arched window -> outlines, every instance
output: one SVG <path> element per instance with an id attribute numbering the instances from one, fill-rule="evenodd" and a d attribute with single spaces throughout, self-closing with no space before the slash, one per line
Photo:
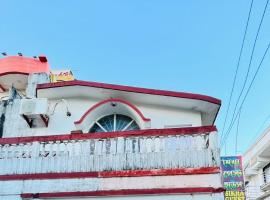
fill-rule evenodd
<path id="1" fill-rule="evenodd" d="M 140 128 L 134 119 L 131 118 L 125 115 L 119 114 L 111 114 L 113 115 L 108 115 L 97 120 L 94 124 L 90 129 L 89 131 L 90 133 L 101 132 L 109 132 L 124 131 L 135 130 L 139 130 Z"/>

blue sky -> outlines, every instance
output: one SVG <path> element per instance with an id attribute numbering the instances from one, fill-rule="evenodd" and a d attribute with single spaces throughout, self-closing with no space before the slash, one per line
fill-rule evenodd
<path id="1" fill-rule="evenodd" d="M 240 47 L 249 6 L 249 0 L 224 0 L 220 1 L 212 0 L 201 1 L 193 0 L 186 1 L 172 0 L 144 0 L 128 1 L 124 0 L 68 1 L 61 0 L 55 1 L 16 1 L 1 1 L 0 10 L 0 50 L 12 55 L 21 52 L 28 56 L 43 54 L 47 56 L 53 69 L 69 68 L 73 70 L 77 79 L 170 90 L 191 92 L 204 94 L 220 98 L 223 104 L 216 123 L 217 127 L 221 131 Z M 270 113 L 270 92 L 268 92 L 270 68 L 270 54 L 268 54 L 260 72 L 244 106 L 241 117 L 239 132 L 239 153 L 243 153 L 264 127 L 270 123 L 270 118 L 262 124 Z M 252 45 L 265 2 L 265 0 L 255 1 L 253 11 L 242 61 L 236 89 L 238 94 L 246 72 Z M 252 76 L 265 48 L 270 39 L 270 7 L 266 14 L 265 19 L 256 48 L 251 71 Z M 234 128 L 228 140 L 227 153 L 234 154 L 235 130 Z M 233 106 L 236 98 L 236 94 L 233 99 Z"/>

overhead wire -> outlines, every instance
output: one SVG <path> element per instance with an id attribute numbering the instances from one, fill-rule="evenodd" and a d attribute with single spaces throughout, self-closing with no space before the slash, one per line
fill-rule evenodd
<path id="1" fill-rule="evenodd" d="M 252 138 L 249 142 L 249 147 L 251 145 L 252 141 L 254 141 L 258 135 L 260 132 L 261 134 L 261 130 L 262 132 L 265 125 L 267 121 L 268 122 L 270 118 L 270 114 L 268 114 L 264 119 L 260 126 L 257 128 L 257 130 Z"/>
<path id="2" fill-rule="evenodd" d="M 241 115 L 241 109 L 238 115 L 237 127 L 236 131 L 235 144 L 235 155 L 237 155 L 238 151 L 238 142 L 239 128 L 240 121 Z"/>
<path id="3" fill-rule="evenodd" d="M 233 126 L 237 118 L 237 116 L 240 112 L 244 104 L 254 82 L 257 76 L 259 71 L 261 68 L 263 62 L 269 50 L 270 46 L 270 42 L 269 42 L 265 51 L 264 52 L 263 56 L 260 62 L 252 79 L 246 92 L 244 97 L 238 110 L 235 118 L 233 119 L 232 124 Z M 221 144 L 221 148 L 222 148 L 226 140 L 226 138 L 225 139 Z M 230 133 L 228 132 L 232 129 L 228 130 L 229 131 L 225 133 L 228 133 Z M 227 135 L 226 137 L 228 137 L 228 134 Z"/>
<path id="4" fill-rule="evenodd" d="M 227 120 L 228 114 L 230 109 L 231 103 L 232 98 L 236 82 L 237 77 L 240 64 L 240 63 L 242 56 L 243 49 L 246 38 L 248 27 L 252 10 L 254 0 L 251 0 L 250 7 L 249 6 L 249 11 L 245 27 L 245 29 L 241 45 L 240 51 L 237 62 L 236 70 L 235 70 L 233 82 L 229 98 L 229 102 L 227 108 L 225 118 L 223 125 L 221 136 L 220 138 L 222 139 L 224 132 L 225 127 Z"/>
<path id="5" fill-rule="evenodd" d="M 259 26 L 257 30 L 256 36 L 254 41 L 250 58 L 248 68 L 248 70 L 245 77 L 244 83 L 242 87 L 239 95 L 236 102 L 233 113 L 231 121 L 229 127 L 225 133 L 225 136 L 223 133 L 221 140 L 221 144 L 225 142 L 223 141 L 226 140 L 234 124 L 235 118 L 237 118 L 237 116 L 236 111 L 240 100 L 246 85 L 249 75 L 253 58 L 259 34 L 262 26 L 266 11 L 268 6 L 269 0 L 267 0 L 265 6 L 264 5 L 264 10 L 261 18 Z"/>

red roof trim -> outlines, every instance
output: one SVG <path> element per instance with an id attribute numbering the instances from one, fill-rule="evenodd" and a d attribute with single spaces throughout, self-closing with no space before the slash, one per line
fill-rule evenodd
<path id="1" fill-rule="evenodd" d="M 155 176 L 159 176 L 182 175 L 188 175 L 209 174 L 213 174 L 220 173 L 220 168 L 218 167 L 204 167 L 202 168 L 192 168 L 170 169 L 165 169 L 143 170 L 132 170 L 112 171 L 90 172 L 83 172 L 61 173 L 47 173 L 25 174 L 20 174 L 4 175 L 0 175 L 0 181 L 21 180 L 34 180 L 39 179 L 37 180 L 46 179 L 62 179 L 85 178 L 101 178 L 124 177 L 132 177 Z"/>
<path id="2" fill-rule="evenodd" d="M 212 103 L 219 105 L 221 105 L 221 100 L 208 96 L 204 95 L 188 93 L 180 92 L 169 91 L 152 89 L 143 88 L 127 86 L 110 84 L 83 81 L 77 80 L 72 81 L 60 82 L 52 83 L 38 84 L 37 86 L 37 90 L 53 88 L 61 87 L 74 86 L 82 86 L 109 89 L 122 91 L 139 93 L 155 95 L 166 96 L 191 99 L 200 100 Z"/>
<path id="3" fill-rule="evenodd" d="M 86 117 L 88 115 L 94 110 L 100 106 L 109 102 L 117 102 L 122 103 L 128 106 L 134 110 L 142 119 L 144 121 L 150 121 L 150 119 L 149 118 L 145 118 L 141 111 L 135 106 L 131 103 L 125 100 L 117 98 L 109 98 L 111 99 L 107 99 L 100 102 L 96 104 L 87 110 L 84 114 L 79 120 L 74 122 L 76 124 L 78 124 L 82 123 L 82 122 Z"/>
<path id="4" fill-rule="evenodd" d="M 199 134 L 209 134 L 210 132 L 217 131 L 216 127 L 214 126 L 201 126 L 199 127 L 176 128 L 162 129 L 154 129 L 138 130 L 134 131 L 112 132 L 100 133 L 78 134 L 59 135 L 41 136 L 20 137 L 4 138 L 0 138 L 0 144 L 15 144 L 33 142 L 37 141 L 40 142 L 56 141 L 67 140 L 74 140 L 97 139 L 114 138 L 119 137 L 129 137 L 152 136 L 161 136 L 176 135 Z"/>
<path id="5" fill-rule="evenodd" d="M 137 195 L 146 195 L 167 194 L 184 194 L 205 193 L 220 193 L 224 192 L 224 188 L 202 187 L 188 187 L 184 188 L 163 188 L 141 189 L 135 189 L 113 190 L 104 190 L 94 191 L 72 192 L 66 192 L 44 193 L 27 193 L 21 194 L 22 199 L 23 198 L 61 198 L 76 197 L 107 196 L 116 196 Z"/>

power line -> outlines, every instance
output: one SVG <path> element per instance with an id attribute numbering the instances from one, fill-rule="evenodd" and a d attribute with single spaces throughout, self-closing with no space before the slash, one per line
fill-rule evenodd
<path id="1" fill-rule="evenodd" d="M 263 14 L 261 18 L 260 22 L 256 35 L 253 45 L 252 50 L 251 56 L 249 61 L 248 70 L 245 77 L 244 83 L 241 90 L 240 95 L 238 97 L 236 104 L 234 108 L 232 119 L 228 129 L 232 129 L 232 122 L 235 116 L 235 113 L 239 102 L 245 88 L 248 78 L 252 62 L 255 49 L 257 42 L 258 36 L 262 25 L 267 8 L 269 1 L 270 0 L 267 0 L 264 8 Z"/>
<path id="2" fill-rule="evenodd" d="M 263 14 L 261 18 L 260 22 L 256 35 L 253 45 L 252 50 L 251 56 L 249 61 L 248 70 L 245 77 L 244 83 L 241 90 L 240 95 L 238 97 L 236 104 L 234 108 L 233 114 L 229 127 L 226 132 L 221 139 L 221 142 L 222 144 L 224 139 L 225 141 L 228 134 L 229 134 L 233 126 L 233 122 L 236 115 L 237 118 L 236 110 L 238 106 L 240 100 L 246 85 L 248 78 L 252 62 L 254 53 L 255 52 L 255 48 L 257 43 L 259 33 L 262 25 L 267 8 L 269 1 L 270 0 L 267 0 L 264 9 Z"/>
<path id="3" fill-rule="evenodd" d="M 261 130 L 265 127 L 264 126 L 266 123 L 270 118 L 270 114 L 268 114 L 265 118 L 264 120 L 258 128 L 257 131 L 256 131 L 254 136 L 252 138 L 250 142 L 249 140 L 249 145 L 251 145 L 252 141 L 254 141 L 258 135 L 260 133 L 264 130 Z"/>
<path id="4" fill-rule="evenodd" d="M 244 97 L 238 110 L 236 116 L 240 113 L 241 110 L 249 93 L 254 82 L 258 73 L 261 68 L 263 62 L 267 54 L 270 47 L 270 42 L 269 42 L 267 47 L 261 60 L 251 81 L 249 86 Z M 232 127 L 233 126 L 235 122 L 237 117 L 235 117 L 233 120 L 232 124 L 231 129 L 230 129 L 226 132 L 226 136 L 225 137 L 221 144 L 221 148 L 222 148 L 227 138 L 230 131 L 231 131 Z"/>
<path id="5" fill-rule="evenodd" d="M 235 86 L 236 80 L 238 73 L 239 68 L 242 55 L 244 45 L 247 33 L 247 31 L 251 14 L 252 9 L 254 0 L 251 0 L 248 16 L 247 21 L 245 27 L 244 35 L 242 41 L 242 42 L 238 59 L 236 68 L 233 82 L 232 87 L 230 94 L 229 101 L 226 113 L 225 118 L 223 125 L 221 136 L 220 138 L 222 139 L 224 132 L 225 127 L 227 120 L 228 115 L 230 108 L 232 98 Z"/>
<path id="6" fill-rule="evenodd" d="M 238 115 L 237 130 L 236 131 L 235 146 L 235 155 L 237 155 L 238 149 L 238 142 L 239 128 L 240 121 L 241 115 L 241 108 L 240 111 Z"/>

